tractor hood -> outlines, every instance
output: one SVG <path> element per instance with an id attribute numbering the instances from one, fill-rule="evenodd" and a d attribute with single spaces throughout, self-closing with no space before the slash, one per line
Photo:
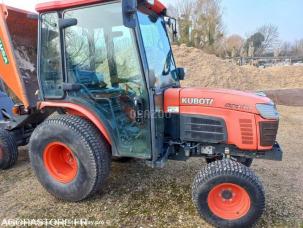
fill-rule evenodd
<path id="1" fill-rule="evenodd" d="M 165 112 L 174 112 L 169 110 L 170 107 L 191 106 L 201 106 L 234 110 L 253 113 L 257 114 L 259 113 L 256 108 L 256 104 L 267 104 L 273 102 L 264 94 L 260 93 L 260 94 L 249 92 L 243 92 L 234 90 L 222 89 L 191 88 L 180 88 L 176 89 L 170 89 L 166 91 L 165 96 Z"/>

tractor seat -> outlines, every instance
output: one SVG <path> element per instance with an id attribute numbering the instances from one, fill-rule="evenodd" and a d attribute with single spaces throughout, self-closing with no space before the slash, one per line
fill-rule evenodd
<path id="1" fill-rule="evenodd" d="M 72 72 L 72 74 L 74 77 L 74 79 L 77 83 L 85 85 L 88 89 L 99 89 L 104 87 L 105 89 L 106 85 L 104 82 L 104 77 L 101 73 L 97 73 L 93 71 L 79 69 L 79 67 L 75 66 L 74 66 L 70 72 Z"/>

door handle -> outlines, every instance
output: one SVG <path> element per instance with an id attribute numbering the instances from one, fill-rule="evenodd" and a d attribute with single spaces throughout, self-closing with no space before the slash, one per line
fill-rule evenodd
<path id="1" fill-rule="evenodd" d="M 140 97 L 135 97 L 134 100 L 135 114 L 135 118 L 137 123 L 142 124 L 144 120 L 144 100 Z"/>

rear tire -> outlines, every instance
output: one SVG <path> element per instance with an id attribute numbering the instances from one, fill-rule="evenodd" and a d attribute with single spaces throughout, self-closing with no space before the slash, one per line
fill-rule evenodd
<path id="1" fill-rule="evenodd" d="M 251 227 L 260 218 L 264 210 L 265 204 L 265 200 L 264 191 L 261 183 L 255 174 L 250 169 L 239 163 L 225 158 L 224 160 L 216 161 L 209 164 L 197 174 L 194 180 L 192 191 L 193 200 L 201 217 L 211 224 L 217 227 Z"/>
<path id="2" fill-rule="evenodd" d="M 0 170 L 5 170 L 10 168 L 16 164 L 18 157 L 18 148 L 15 140 L 11 133 L 4 129 L 0 129 Z"/>
<path id="3" fill-rule="evenodd" d="M 32 167 L 39 181 L 45 189 L 57 198 L 69 201 L 80 201 L 89 197 L 101 189 L 105 185 L 110 169 L 110 148 L 101 134 L 89 121 L 80 117 L 68 115 L 57 115 L 50 118 L 36 128 L 31 137 L 30 142 L 30 158 Z"/>

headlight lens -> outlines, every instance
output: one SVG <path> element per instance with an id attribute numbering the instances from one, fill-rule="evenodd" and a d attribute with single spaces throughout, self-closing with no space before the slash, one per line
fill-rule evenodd
<path id="1" fill-rule="evenodd" d="M 257 103 L 256 108 L 259 112 L 262 117 L 266 119 L 271 119 L 278 120 L 279 118 L 279 114 L 277 110 L 275 105 L 273 104 L 258 104 Z"/>

